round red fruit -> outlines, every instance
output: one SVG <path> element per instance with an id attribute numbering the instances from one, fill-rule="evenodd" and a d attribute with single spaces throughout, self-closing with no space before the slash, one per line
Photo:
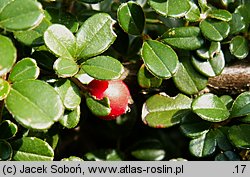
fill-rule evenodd
<path id="1" fill-rule="evenodd" d="M 104 98 L 106 96 L 109 100 L 111 111 L 109 114 L 110 115 L 99 117 L 106 120 L 112 120 L 121 115 L 125 113 L 127 110 L 130 98 L 130 93 L 128 88 L 124 82 L 120 80 L 92 80 L 88 85 L 89 91 L 92 96 L 96 99 L 100 100 Z"/>

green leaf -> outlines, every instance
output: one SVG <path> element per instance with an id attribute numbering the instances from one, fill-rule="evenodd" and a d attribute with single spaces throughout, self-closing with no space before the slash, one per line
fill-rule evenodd
<path id="1" fill-rule="evenodd" d="M 185 15 L 185 19 L 188 21 L 192 22 L 196 22 L 200 20 L 200 14 L 201 16 L 199 8 L 194 2 L 190 1 L 189 2 L 189 3 L 191 7 L 187 13 Z"/>
<path id="2" fill-rule="evenodd" d="M 131 155 L 140 160 L 149 161 L 158 161 L 164 159 L 166 153 L 160 141 L 156 139 L 148 139 L 150 140 L 146 140 L 138 142 L 133 149 L 131 153 Z"/>
<path id="3" fill-rule="evenodd" d="M 19 139 L 12 142 L 11 145 L 13 149 L 13 160 L 16 161 L 52 161 L 54 157 L 54 152 L 50 145 L 44 141 L 35 137 L 24 137 L 21 139 Z"/>
<path id="4" fill-rule="evenodd" d="M 64 78 L 68 77 L 72 77 L 77 74 L 78 70 L 79 70 L 79 66 L 77 65 L 76 61 L 66 58 L 60 57 L 62 58 L 58 58 L 54 63 L 53 68 L 56 72 L 56 74 L 60 77 Z"/>
<path id="5" fill-rule="evenodd" d="M 192 59 L 192 63 L 197 70 L 202 74 L 205 76 L 210 77 L 216 76 L 220 75 L 223 70 L 225 66 L 225 62 L 224 55 L 222 51 L 220 51 L 214 58 L 206 60 L 200 60 L 193 56 Z"/>
<path id="6" fill-rule="evenodd" d="M 175 97 L 171 97 L 158 94 L 151 97 L 144 103 L 142 111 L 142 119 L 144 123 L 151 127 L 159 128 L 163 128 L 170 127 L 179 123 L 180 123 L 181 118 L 182 118 L 189 112 L 192 100 L 188 97 L 184 95 L 180 94 L 179 94 Z"/>
<path id="7" fill-rule="evenodd" d="M 115 40 L 116 39 L 116 35 L 113 30 L 112 27 L 115 21 L 108 14 L 104 13 L 99 13 L 92 16 L 85 21 L 79 30 L 76 35 L 77 41 L 77 56 L 84 59 L 92 57 L 102 53 L 107 50 L 110 46 Z"/>
<path id="8" fill-rule="evenodd" d="M 4 140 L 0 140 L 0 161 L 6 161 L 11 159 L 13 152 L 11 146 L 8 142 Z"/>
<path id="9" fill-rule="evenodd" d="M 24 58 L 15 64 L 9 76 L 9 80 L 14 83 L 15 82 L 16 82 L 29 79 L 37 79 L 39 75 L 40 71 L 35 60 L 31 58 Z"/>
<path id="10" fill-rule="evenodd" d="M 6 106 L 9 111 L 20 124 L 27 128 L 38 129 L 47 129 L 56 121 L 62 116 L 64 109 L 63 104 L 57 92 L 48 84 L 42 81 L 36 80 L 22 80 L 24 81 L 17 82 L 13 84 L 9 94 L 5 100 Z"/>
<path id="11" fill-rule="evenodd" d="M 209 12 L 208 17 L 209 17 L 220 20 L 224 21 L 228 21 L 227 22 L 231 20 L 232 19 L 232 15 L 229 11 L 222 9 L 213 9 L 213 10 Z"/>
<path id="12" fill-rule="evenodd" d="M 229 139 L 228 138 L 228 127 L 219 127 L 221 128 L 214 129 L 213 132 L 215 135 L 216 140 L 217 144 L 217 145 L 220 149 L 224 151 L 233 150 L 233 147 Z"/>
<path id="13" fill-rule="evenodd" d="M 81 101 L 81 97 L 79 88 L 71 81 L 68 79 L 59 79 L 55 84 L 55 89 L 58 93 L 60 95 L 61 99 L 63 102 L 64 106 L 68 109 L 73 110 L 77 108 L 80 105 Z"/>
<path id="14" fill-rule="evenodd" d="M 97 150 L 90 152 L 87 153 L 83 156 L 89 161 L 121 161 L 122 159 L 121 155 L 120 154 L 117 150 L 109 149 L 105 150 L 107 149 L 100 149 L 102 150 Z"/>
<path id="15" fill-rule="evenodd" d="M 151 73 L 157 77 L 166 79 L 172 77 L 175 72 L 177 71 L 178 67 L 178 57 L 174 50 L 170 47 L 167 45 L 165 45 L 160 42 L 154 40 L 150 40 L 143 43 L 142 50 L 141 54 L 144 62 L 147 68 Z"/>
<path id="16" fill-rule="evenodd" d="M 40 3 L 34 0 L 1 0 L 0 7 L 0 28 L 3 28 L 11 31 L 22 30 L 26 30 L 30 28 L 32 28 L 38 25 L 42 20 L 44 16 L 42 6 Z"/>
<path id="17" fill-rule="evenodd" d="M 64 115 L 59 119 L 60 124 L 69 129 L 74 128 L 77 126 L 80 120 L 80 106 L 76 106 L 78 107 L 71 111 L 65 111 Z"/>
<path id="18" fill-rule="evenodd" d="M 203 14 L 210 9 L 210 8 L 207 3 L 207 0 L 198 0 L 199 8 L 200 6 L 201 10 L 202 14 Z"/>
<path id="19" fill-rule="evenodd" d="M 209 132 L 203 134 L 199 137 L 190 141 L 189 148 L 190 151 L 194 156 L 199 157 L 203 157 L 208 156 L 214 153 L 216 149 L 216 142 L 215 135 L 214 133 L 209 131 Z"/>
<path id="20" fill-rule="evenodd" d="M 236 34 L 243 30 L 245 27 L 246 26 L 244 20 L 243 22 L 243 18 L 240 14 L 236 13 L 233 13 L 232 15 L 232 19 L 233 20 L 229 21 L 230 29 L 230 34 Z"/>
<path id="21" fill-rule="evenodd" d="M 110 111 L 111 113 L 111 109 L 110 107 L 108 98 L 105 97 L 101 100 L 97 100 L 95 99 L 91 96 L 87 96 L 86 101 L 86 103 L 88 107 L 94 115 L 99 116 L 105 116 L 109 115 Z"/>
<path id="22" fill-rule="evenodd" d="M 199 48 L 203 45 L 204 41 L 200 35 L 201 35 L 200 30 L 200 28 L 196 27 L 179 27 L 177 28 L 172 28 L 170 29 L 162 35 L 160 39 L 165 43 L 178 48 L 188 50 L 195 50 Z"/>
<path id="23" fill-rule="evenodd" d="M 167 16 L 168 14 L 168 0 L 149 0 L 148 2 L 151 7 L 158 13 L 163 16 Z"/>
<path id="24" fill-rule="evenodd" d="M 76 54 L 76 41 L 75 37 L 70 30 L 65 27 L 65 26 L 58 24 L 53 24 L 45 31 L 44 35 L 44 39 L 45 43 L 50 50 L 54 53 L 60 57 L 61 57 L 65 58 L 74 60 L 73 59 Z"/>
<path id="25" fill-rule="evenodd" d="M 71 157 L 61 159 L 61 161 L 78 161 L 79 162 L 84 160 L 80 158 L 75 156 L 69 156 Z"/>
<path id="26" fill-rule="evenodd" d="M 62 8 L 56 8 L 51 7 L 47 8 L 46 9 L 46 16 L 52 24 L 60 24 L 65 26 L 73 33 L 77 32 L 77 31 L 79 27 L 79 23 L 76 17 L 70 13 L 61 9 Z"/>
<path id="27" fill-rule="evenodd" d="M 231 117 L 238 117 L 248 115 L 250 112 L 250 92 L 243 92 L 245 93 L 241 93 L 235 100 L 232 107 L 231 113 Z"/>
<path id="28" fill-rule="evenodd" d="M 217 55 L 215 54 L 219 54 L 221 51 L 221 46 L 220 42 L 213 42 L 212 40 L 209 50 L 209 57 L 211 58 L 213 58 Z"/>
<path id="29" fill-rule="evenodd" d="M 17 54 L 16 49 L 11 40 L 7 37 L 0 35 L 0 68 L 0 76 L 2 76 L 9 72 L 14 64 L 16 60 Z"/>
<path id="30" fill-rule="evenodd" d="M 183 133 L 187 136 L 191 138 L 196 138 L 208 132 L 212 123 L 205 121 L 202 119 L 197 115 L 193 113 L 190 113 L 190 114 L 186 116 L 181 120 L 181 124 L 180 128 Z"/>
<path id="31" fill-rule="evenodd" d="M 90 76 L 99 80 L 111 80 L 120 78 L 124 70 L 124 68 L 122 64 L 116 59 L 108 56 L 98 56 L 88 60 L 81 65 L 81 69 L 82 69 Z"/>
<path id="32" fill-rule="evenodd" d="M 208 80 L 208 78 L 202 75 L 195 70 L 190 61 L 190 58 L 183 58 L 180 63 L 179 66 L 179 67 L 176 73 L 173 77 L 173 80 L 177 88 L 183 92 L 184 93 L 191 95 L 198 93 L 198 92 L 206 87 Z"/>
<path id="33" fill-rule="evenodd" d="M 192 104 L 192 110 L 203 119 L 212 122 L 220 122 L 226 120 L 229 116 L 230 115 L 225 105 L 221 100 L 220 98 L 213 94 L 209 93 L 208 93 L 200 96 L 195 99 Z"/>
<path id="34" fill-rule="evenodd" d="M 79 0 L 79 1 L 91 4 L 95 4 L 104 0 Z"/>
<path id="35" fill-rule="evenodd" d="M 18 129 L 17 125 L 8 120 L 3 121 L 0 125 L 0 129 L 1 131 L 0 135 L 0 139 L 7 139 L 11 138 L 15 136 L 18 130 Z"/>
<path id="36" fill-rule="evenodd" d="M 8 82 L 1 78 L 0 79 L 0 101 L 6 98 L 10 91 L 11 86 L 10 85 Z"/>
<path id="37" fill-rule="evenodd" d="M 128 33 L 134 35 L 141 35 L 143 31 L 145 23 L 145 18 L 144 13 L 141 6 L 136 3 L 132 1 L 129 1 L 129 2 L 121 4 L 118 9 L 117 12 L 118 21 L 123 30 Z"/>
<path id="38" fill-rule="evenodd" d="M 249 14 L 250 3 L 248 2 L 245 3 L 241 5 L 236 8 L 235 13 L 236 13 L 240 14 L 243 18 L 243 20 L 245 23 L 246 24 L 245 29 L 246 30 L 248 29 L 250 22 L 250 12 Z"/>
<path id="39" fill-rule="evenodd" d="M 230 27 L 228 23 L 223 21 L 219 21 L 203 20 L 204 21 L 200 22 L 200 28 L 202 32 L 203 35 L 208 39 L 212 41 L 221 41 L 227 37 L 230 31 Z"/>
<path id="40" fill-rule="evenodd" d="M 17 40 L 22 43 L 28 46 L 39 46 L 44 44 L 43 35 L 46 30 L 51 24 L 51 22 L 46 18 L 44 18 L 42 22 L 36 27 L 35 28 L 30 30 L 20 31 L 14 32 L 14 34 Z"/>
<path id="41" fill-rule="evenodd" d="M 236 125 L 232 126 L 229 130 L 229 137 L 232 142 L 236 147 L 246 149 L 250 149 L 250 138 L 249 134 L 250 130 L 250 125 L 246 124 L 242 124 L 240 125 Z"/>
<path id="42" fill-rule="evenodd" d="M 232 106 L 233 102 L 234 101 L 232 97 L 228 95 L 222 95 L 220 98 L 222 101 L 226 106 L 228 110 L 230 110 Z"/>
<path id="43" fill-rule="evenodd" d="M 215 157 L 215 161 L 239 161 L 241 160 L 239 155 L 232 151 L 227 151 L 219 154 Z"/>
<path id="44" fill-rule="evenodd" d="M 146 68 L 144 64 L 143 64 L 139 70 L 138 75 L 137 73 L 137 78 L 139 85 L 143 88 L 148 88 L 159 87 L 161 85 L 162 81 L 162 79 L 156 77 L 151 74 Z"/>
<path id="45" fill-rule="evenodd" d="M 181 17 L 185 16 L 185 15 L 189 10 L 191 8 L 188 0 L 167 0 L 167 6 L 168 10 L 167 12 L 168 16 L 173 17 Z"/>
<path id="46" fill-rule="evenodd" d="M 239 59 L 243 59 L 247 57 L 249 53 L 249 46 L 248 42 L 246 38 L 242 36 L 236 36 L 231 40 L 229 49 L 230 49 L 231 54 L 232 54 Z"/>

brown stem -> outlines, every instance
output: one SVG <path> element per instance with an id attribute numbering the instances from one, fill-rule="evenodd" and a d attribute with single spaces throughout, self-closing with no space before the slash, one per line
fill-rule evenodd
<path id="1" fill-rule="evenodd" d="M 84 92 L 84 93 L 89 91 L 89 88 L 84 84 L 80 82 L 77 78 L 73 77 L 69 79 L 80 88 L 80 90 Z"/>
<path id="2" fill-rule="evenodd" d="M 235 63 L 229 66 L 225 67 L 221 75 L 215 77 L 209 78 L 208 85 L 209 90 L 213 92 L 215 92 L 219 94 L 227 94 L 234 95 L 239 94 L 245 91 L 249 91 L 250 89 L 250 63 L 246 60 L 245 62 L 244 60 Z"/>

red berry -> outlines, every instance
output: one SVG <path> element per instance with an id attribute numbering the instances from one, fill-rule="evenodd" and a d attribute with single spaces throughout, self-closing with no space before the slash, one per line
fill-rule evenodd
<path id="1" fill-rule="evenodd" d="M 120 80 L 111 80 L 107 81 L 101 80 L 92 80 L 88 85 L 89 91 L 92 96 L 99 100 L 104 99 L 102 98 L 107 97 L 109 100 L 111 111 L 109 115 L 101 117 L 99 117 L 106 120 L 110 120 L 114 119 L 120 115 L 124 114 L 127 111 L 128 105 L 130 98 L 130 93 L 128 88 L 124 82 Z"/>

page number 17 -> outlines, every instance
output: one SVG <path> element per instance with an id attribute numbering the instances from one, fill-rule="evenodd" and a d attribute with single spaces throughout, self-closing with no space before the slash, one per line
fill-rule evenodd
<path id="1" fill-rule="evenodd" d="M 246 166 L 247 165 L 237 165 L 233 168 L 236 170 L 232 173 L 240 174 L 238 173 L 243 174 L 245 172 Z"/>

